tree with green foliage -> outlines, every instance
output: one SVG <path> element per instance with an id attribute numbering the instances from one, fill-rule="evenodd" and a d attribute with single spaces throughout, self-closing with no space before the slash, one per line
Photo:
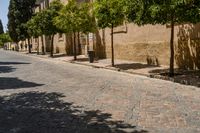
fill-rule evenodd
<path id="1" fill-rule="evenodd" d="M 54 21 L 58 28 L 64 32 L 67 33 L 72 33 L 74 38 L 73 41 L 74 39 L 73 45 L 74 43 L 73 49 L 74 47 L 74 60 L 78 59 L 77 58 L 76 45 L 76 33 L 81 32 L 87 34 L 90 32 L 93 32 L 95 29 L 94 21 L 93 17 L 90 12 L 90 8 L 91 8 L 89 3 L 83 3 L 79 4 L 74 0 L 69 0 L 67 5 L 64 7 L 62 9 L 59 13 L 59 16 L 56 17 Z"/>
<path id="2" fill-rule="evenodd" d="M 40 28 L 39 20 L 38 19 L 38 15 L 35 16 L 34 16 L 27 22 L 27 26 L 28 32 L 30 36 L 37 37 L 41 35 L 42 33 L 41 29 Z"/>
<path id="3" fill-rule="evenodd" d="M 2 21 L 0 19 L 0 34 L 3 34 L 4 32 Z"/>
<path id="4" fill-rule="evenodd" d="M 98 26 L 103 29 L 109 27 L 107 28 L 111 28 L 111 48 L 112 66 L 114 66 L 114 53 L 113 36 L 114 32 L 113 31 L 114 27 L 116 27 L 120 25 L 122 25 L 126 18 L 125 10 L 124 5 L 124 0 L 97 0 L 95 3 L 95 8 L 94 10 L 97 21 Z"/>
<path id="5" fill-rule="evenodd" d="M 41 36 L 42 49 L 42 53 L 44 56 L 45 52 L 44 47 L 43 36 L 44 32 L 43 34 L 45 28 L 44 27 L 43 22 L 42 24 L 43 18 L 43 13 L 37 12 L 27 23 L 28 31 L 29 35 L 34 37 L 36 38 L 40 36 Z"/>
<path id="6" fill-rule="evenodd" d="M 129 8 L 130 10 L 129 15 L 130 13 L 129 19 L 136 23 L 140 25 L 149 24 L 160 24 L 164 25 L 166 24 L 170 25 L 171 29 L 170 50 L 170 69 L 169 76 L 174 76 L 174 26 L 178 24 L 191 23 L 196 23 L 200 21 L 200 1 L 198 0 L 147 0 L 149 1 L 143 0 L 127 0 L 132 4 L 130 5 L 135 5 L 134 8 Z"/>
<path id="7" fill-rule="evenodd" d="M 29 48 L 29 53 L 31 53 L 30 44 L 30 37 L 27 31 L 28 31 L 26 25 L 27 21 L 32 18 L 33 13 L 33 9 L 35 5 L 36 0 L 10 0 L 8 16 L 8 26 L 9 34 L 13 41 L 17 43 L 21 40 L 26 40 L 24 39 L 28 38 Z"/>
<path id="8" fill-rule="evenodd" d="M 10 42 L 12 41 L 8 33 L 3 33 L 5 34 L 0 34 L 0 46 L 2 47 L 5 43 Z"/>
<path id="9" fill-rule="evenodd" d="M 62 9 L 63 5 L 60 1 L 61 0 L 55 0 L 51 3 L 50 4 L 49 8 L 46 9 L 41 11 L 42 12 L 39 12 L 37 17 L 39 18 L 39 23 L 40 21 L 39 27 L 42 33 L 43 34 L 49 36 L 50 36 L 51 40 L 50 52 L 50 56 L 53 57 L 54 45 L 54 38 L 55 34 L 60 32 L 62 31 L 58 28 L 57 27 L 54 23 L 54 18 L 58 16 L 58 12 Z"/>
<path id="10" fill-rule="evenodd" d="M 37 37 L 42 36 L 42 33 L 40 23 L 40 16 L 37 14 L 31 18 L 27 23 L 27 27 L 29 35 L 30 36 L 34 37 L 35 38 L 39 38 Z M 39 54 L 39 40 L 38 43 L 37 54 Z M 43 43 L 42 41 L 42 48 L 44 44 Z"/>
<path id="11" fill-rule="evenodd" d="M 80 17 L 79 20 L 80 18 L 80 32 L 81 32 L 87 35 L 87 34 L 95 32 L 96 30 L 95 17 L 93 11 L 92 13 L 93 4 L 91 3 L 83 3 L 79 4 L 79 13 L 78 13 Z"/>

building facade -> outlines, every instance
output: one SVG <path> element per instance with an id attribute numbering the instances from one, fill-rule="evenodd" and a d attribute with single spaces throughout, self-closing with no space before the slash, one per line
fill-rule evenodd
<path id="1" fill-rule="evenodd" d="M 115 59 L 122 59 L 154 65 L 169 65 L 170 49 L 169 50 L 170 34 L 170 26 L 162 25 L 146 25 L 140 27 L 134 24 L 130 23 L 131 24 L 125 24 L 121 26 L 115 28 L 114 43 Z M 200 69 L 200 25 L 185 24 L 183 25 L 175 25 L 175 62 L 176 66 L 181 68 L 188 69 Z M 95 33 L 91 33 L 87 36 L 77 32 L 77 38 L 79 38 L 77 41 L 77 50 L 79 54 L 83 54 L 87 55 L 87 50 L 95 50 L 96 58 L 111 58 L 111 38 L 110 34 L 111 32 L 109 28 L 104 29 L 100 29 Z M 73 55 L 73 46 L 72 35 L 60 34 L 59 33 L 55 36 L 54 43 L 54 53 L 61 53 L 69 55 Z M 39 48 L 41 52 L 41 41 L 43 40 L 45 45 L 45 51 L 49 53 L 50 47 L 50 38 L 43 36 L 43 39 L 40 38 L 34 40 L 34 48 L 36 49 L 38 44 L 40 44 Z M 35 9 L 38 11 L 48 7 L 51 0 L 41 0 L 39 3 L 40 6 Z M 67 0 L 60 0 L 65 4 L 67 3 Z M 84 0 L 79 0 L 80 2 Z"/>

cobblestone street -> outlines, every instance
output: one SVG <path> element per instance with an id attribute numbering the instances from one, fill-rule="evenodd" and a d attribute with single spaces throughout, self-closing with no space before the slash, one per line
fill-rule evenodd
<path id="1" fill-rule="evenodd" d="M 171 82 L 118 72 L 63 62 L 58 60 L 46 59 L 24 55 L 14 52 L 0 50 L 0 133 L 144 133 L 148 132 L 153 133 L 200 133 L 200 88 L 190 86 L 186 86 Z"/>

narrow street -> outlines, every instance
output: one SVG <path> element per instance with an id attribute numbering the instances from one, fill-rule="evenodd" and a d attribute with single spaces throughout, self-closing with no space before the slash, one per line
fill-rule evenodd
<path id="1" fill-rule="evenodd" d="M 171 82 L 143 77 L 144 76 L 133 75 L 85 66 L 73 64 L 65 62 L 24 55 L 20 53 L 0 50 L 0 133 L 144 133 L 148 132 L 153 133 L 200 133 L 200 88 L 189 86 L 185 86 Z"/>

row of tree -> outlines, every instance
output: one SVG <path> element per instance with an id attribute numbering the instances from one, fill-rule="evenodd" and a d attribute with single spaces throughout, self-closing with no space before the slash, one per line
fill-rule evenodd
<path id="1" fill-rule="evenodd" d="M 161 25 L 169 24 L 171 27 L 170 50 L 171 51 L 170 64 L 170 76 L 174 76 L 174 27 L 176 24 L 191 23 L 196 23 L 200 21 L 200 0 L 134 0 L 97 0 L 93 3 L 78 3 L 74 0 L 69 0 L 67 5 L 63 6 L 59 0 L 54 0 L 47 9 L 41 11 L 33 15 L 31 9 L 26 9 L 30 11 L 26 15 L 25 20 L 21 21 L 20 14 L 17 12 L 13 12 L 13 8 L 20 8 L 17 6 L 14 7 L 10 5 L 9 9 L 9 14 L 10 18 L 14 13 L 14 18 L 20 21 L 15 21 L 16 24 L 21 23 L 19 27 L 16 25 L 12 27 L 12 19 L 10 19 L 9 28 L 9 32 L 13 40 L 17 42 L 26 38 L 30 38 L 32 36 L 36 37 L 46 35 L 51 36 L 51 56 L 53 56 L 53 40 L 55 33 L 63 33 L 74 34 L 74 58 L 76 61 L 76 45 L 75 41 L 77 32 L 81 32 L 87 34 L 90 32 L 94 32 L 99 28 L 111 28 L 111 38 L 112 60 L 112 66 L 114 66 L 114 61 L 113 28 L 123 24 L 125 22 L 135 23 L 140 26 L 148 24 L 163 24 Z M 34 6 L 34 0 L 29 0 L 29 6 L 30 8 Z M 19 2 L 19 0 L 15 0 L 11 0 L 10 3 L 17 1 Z M 20 0 L 26 3 L 27 0 Z M 20 12 L 21 8 L 16 10 Z M 42 48 L 43 53 L 45 48 Z M 14 28 L 16 30 L 13 32 Z M 23 31 L 24 33 L 20 32 Z"/>
<path id="2" fill-rule="evenodd" d="M 97 0 L 96 4 L 95 5 L 95 13 L 99 27 L 103 28 L 110 27 L 111 29 L 111 38 L 112 60 L 112 66 L 114 66 L 114 62 L 113 37 L 113 27 L 115 27 L 122 24 L 124 21 L 137 24 L 139 26 L 150 24 L 154 25 L 157 24 L 166 25 L 164 24 L 170 25 L 171 29 L 170 46 L 170 76 L 174 76 L 174 26 L 179 24 L 190 23 L 196 23 L 200 22 L 200 1 L 198 0 L 143 0 Z"/>
<path id="3" fill-rule="evenodd" d="M 9 6 L 8 19 L 8 23 L 7 27 L 8 27 L 9 34 L 12 40 L 18 44 L 18 42 L 23 40 L 28 39 L 29 51 L 30 54 L 31 52 L 30 41 L 30 37 L 31 37 L 29 33 L 28 32 L 27 26 L 26 24 L 28 20 L 30 20 L 33 15 L 34 9 L 33 11 L 35 4 L 36 0 L 10 0 Z"/>
<path id="4" fill-rule="evenodd" d="M 45 35 L 50 37 L 51 38 L 50 55 L 53 56 L 54 41 L 54 37 L 56 33 L 64 33 L 73 34 L 74 40 L 73 38 L 74 50 L 74 60 L 76 60 L 76 54 L 77 56 L 76 47 L 76 33 L 80 33 L 79 32 L 87 34 L 90 32 L 94 32 L 95 27 L 94 18 L 91 12 L 90 11 L 92 5 L 89 3 L 83 3 L 79 4 L 75 1 L 74 0 L 70 0 L 67 5 L 64 6 L 59 0 L 56 0 L 51 3 L 50 4 L 49 8 L 48 8 L 36 13 L 27 23 L 28 31 L 29 35 L 32 36 L 37 37 Z M 42 43 L 42 51 L 44 54 L 44 47 Z"/>
<path id="5" fill-rule="evenodd" d="M 4 33 L 3 25 L 1 19 L 0 22 L 0 47 L 3 47 L 5 43 L 10 42 L 11 42 L 11 39 L 8 33 Z"/>

